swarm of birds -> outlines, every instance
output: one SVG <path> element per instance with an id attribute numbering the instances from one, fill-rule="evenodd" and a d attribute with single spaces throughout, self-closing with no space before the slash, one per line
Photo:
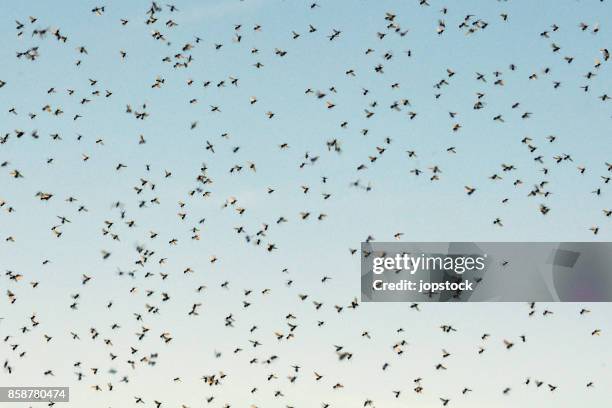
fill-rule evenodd
<path id="1" fill-rule="evenodd" d="M 606 1 L 588 5 L 601 21 L 581 20 L 583 3 L 571 3 L 574 26 L 555 22 L 555 13 L 533 17 L 505 0 L 471 11 L 464 4 L 426 0 L 368 5 L 346 1 L 264 2 L 235 0 L 215 6 L 150 2 L 58 5 L 16 17 L 9 3 L 0 5 L 5 42 L 0 82 L 0 244 L 1 270 L 0 344 L 2 384 L 70 386 L 73 406 L 126 407 L 266 407 L 523 406 L 576 406 L 573 401 L 605 407 L 612 379 L 604 345 L 610 310 L 592 305 L 507 305 L 502 318 L 476 308 L 468 320 L 460 311 L 447 317 L 439 305 L 409 304 L 369 307 L 358 299 L 359 242 L 421 239 L 416 226 L 424 218 L 439 233 L 464 218 L 490 238 L 540 229 L 550 242 L 567 231 L 585 241 L 612 238 L 610 111 L 610 11 Z M 554 348 L 564 341 L 582 352 L 569 369 L 559 362 L 571 356 Z M 414 199 L 437 203 L 407 208 Z M 600 121 L 580 123 L 582 113 Z M 525 44 L 514 41 L 519 31 Z"/>

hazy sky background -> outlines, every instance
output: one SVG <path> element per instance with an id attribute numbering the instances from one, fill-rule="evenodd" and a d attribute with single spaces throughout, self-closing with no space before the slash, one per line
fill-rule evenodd
<path id="1" fill-rule="evenodd" d="M 391 241 L 395 233 L 404 232 L 403 241 L 610 241 L 612 230 L 601 209 L 612 209 L 609 190 L 599 176 L 610 175 L 604 163 L 612 161 L 610 103 L 596 98 L 610 91 L 609 62 L 593 68 L 602 48 L 612 49 L 608 2 L 586 1 L 431 2 L 426 8 L 413 1 L 318 1 L 321 7 L 310 9 L 307 1 L 177 1 L 178 13 L 164 8 L 155 27 L 144 24 L 148 2 L 106 2 L 103 16 L 92 15 L 93 2 L 1 2 L 0 7 L 0 81 L 0 134 L 12 133 L 7 143 L 0 145 L 0 172 L 0 199 L 7 201 L 0 214 L 0 269 L 25 275 L 18 283 L 1 276 L 0 335 L 14 336 L 0 345 L 0 355 L 12 362 L 15 374 L 0 373 L 0 384 L 71 385 L 72 407 L 131 407 L 137 394 L 151 407 L 155 398 L 170 406 L 274 406 L 319 407 L 323 401 L 334 407 L 362 406 L 367 397 L 379 407 L 440 406 L 439 397 L 450 398 L 452 407 L 571 407 L 607 403 L 612 385 L 609 341 L 611 305 L 541 304 L 532 318 L 526 304 L 423 304 L 419 313 L 405 304 L 361 304 L 355 311 L 345 308 L 359 292 L 359 259 L 348 252 L 371 234 L 377 241 Z M 265 222 L 271 227 L 265 240 L 279 247 L 273 254 L 249 244 L 232 229 L 242 225 L 252 234 Z M 188 69 L 176 69 L 161 60 L 176 53 L 196 36 L 203 38 L 190 53 L 195 60 Z M 189 197 L 203 162 L 209 169 L 211 198 Z M 468 36 L 456 28 L 468 13 L 489 23 L 486 29 Z M 158 351 L 158 365 L 129 368 L 130 346 L 138 348 L 137 358 Z M 58 28 L 69 38 L 66 44 L 31 36 L 31 29 Z M 375 34 L 386 31 L 385 12 L 395 12 L 405 37 L 390 32 L 382 41 Z M 273 331 L 288 333 L 286 314 L 298 316 L 295 339 L 276 341 Z M 138 244 L 157 252 L 144 269 L 134 264 Z M 228 376 L 221 387 L 208 387 L 199 378 L 223 370 Z M 533 185 L 547 179 L 550 197 L 526 197 Z M 111 203 L 120 200 L 136 227 L 128 229 Z M 124 112 L 128 103 L 137 111 L 145 102 L 150 116 L 143 122 Z M 537 164 L 521 139 L 530 136 L 546 164 Z M 15 58 L 16 53 L 38 45 L 40 56 L 35 62 Z M 555 392 L 521 384 L 528 377 L 559 386 Z M 50 230 L 59 215 L 71 219 L 58 240 Z M 332 345 L 338 344 L 355 354 L 350 362 L 338 362 Z M 221 205 L 232 195 L 247 210 L 243 216 Z M 102 235 L 105 220 L 113 220 L 121 242 Z M 387 136 L 393 141 L 374 164 L 367 162 Z M 134 194 L 141 177 L 156 183 L 156 189 Z M 342 154 L 327 151 L 325 142 L 334 138 L 342 140 Z M 389 110 L 389 104 L 406 97 L 412 103 L 401 112 Z M 305 153 L 321 156 L 315 165 L 299 169 Z M 393 354 L 392 345 L 404 338 L 408 343 L 401 358 Z M 293 363 L 303 367 L 295 384 L 287 382 Z M 431 182 L 428 167 L 436 165 L 443 169 L 439 181 Z M 478 92 L 486 93 L 484 110 L 472 110 Z M 82 361 L 85 378 L 77 383 L 73 362 Z M 199 241 L 191 240 L 191 228 L 203 217 Z M 60 117 L 40 111 L 47 104 L 65 111 Z M 138 208 L 139 199 L 159 198 L 161 204 Z M 114 391 L 95 392 L 89 386 L 114 383 Z M 172 44 L 167 45 L 150 37 L 158 28 Z M 553 155 L 570 154 L 574 161 L 554 164 Z M 561 28 L 548 39 L 539 36 L 554 23 Z M 203 303 L 199 316 L 186 316 L 194 302 Z M 423 377 L 423 395 L 412 392 L 416 377 Z M 303 93 L 308 88 L 328 93 L 323 100 Z M 26 23 L 24 35 L 17 39 L 14 20 Z M 143 325 L 152 329 L 141 343 L 135 335 Z M 45 203 L 34 196 L 39 190 L 55 194 Z M 234 24 L 242 24 L 240 44 L 233 41 Z M 494 86 L 494 70 L 502 72 L 505 86 Z M 459 331 L 445 335 L 438 326 L 451 323 Z M 146 314 L 145 303 L 161 307 L 159 315 Z M 118 270 L 138 270 L 135 279 L 117 275 Z M 16 167 L 26 176 L 18 181 L 7 174 Z M 77 311 L 68 308 L 75 293 L 81 294 Z M 441 37 L 435 33 L 441 17 L 448 27 Z M 6 302 L 6 288 L 18 295 L 14 305 Z M 224 318 L 233 313 L 236 328 L 224 327 Z M 501 163 L 516 165 L 516 172 L 502 173 Z M 170 345 L 158 338 L 163 331 L 173 333 Z M 333 28 L 343 31 L 336 41 L 327 40 Z M 158 76 L 166 80 L 161 89 L 150 88 Z M 468 198 L 463 186 L 474 185 L 478 191 Z M 542 202 L 552 209 L 545 217 L 537 209 Z M 87 333 L 93 326 L 101 335 L 93 342 Z M 260 363 L 274 353 L 280 359 L 270 365 Z M 432 86 L 443 78 L 451 84 L 438 90 Z M 372 191 L 348 186 L 358 179 Z M 245 167 L 239 174 L 228 173 L 235 163 Z M 308 221 L 299 220 L 299 211 L 312 211 Z M 41 324 L 33 329 L 29 318 L 34 312 Z M 415 166 L 426 172 L 418 178 L 409 173 Z M 504 338 L 516 342 L 514 349 L 504 349 Z M 163 25 L 170 17 L 179 25 L 173 29 Z M 486 74 L 487 83 L 476 81 L 476 72 Z M 409 160 L 405 150 L 416 150 L 418 158 Z M 578 314 L 583 305 L 593 311 L 584 317 Z M 288 51 L 285 57 L 274 56 L 274 48 Z M 495 172 L 505 178 L 496 182 L 487 179 Z M 383 75 L 373 72 L 379 62 L 385 66 Z M 394 52 L 391 62 L 381 59 L 386 51 Z M 207 140 L 215 145 L 215 154 L 205 149 Z M 560 53 L 552 53 L 551 42 L 561 45 Z M 171 301 L 161 302 L 161 291 L 170 294 Z M 337 381 L 346 385 L 342 391 L 331 389 Z M 135 321 L 132 313 L 143 313 L 143 323 Z M 247 162 L 256 162 L 257 173 L 249 171 Z M 503 229 L 492 224 L 496 217 L 503 219 Z M 464 386 L 475 390 L 467 396 L 460 395 Z M 148 239 L 150 230 L 160 233 L 157 240 Z M 589 31 L 580 31 L 579 22 L 589 23 Z M 78 46 L 86 46 L 88 55 L 77 54 Z M 239 87 L 231 86 L 229 77 L 239 78 Z M 25 325 L 33 330 L 24 335 L 17 330 Z M 201 283 L 208 287 L 202 294 L 194 291 Z M 313 370 L 326 376 L 315 383 Z M 311 300 L 325 302 L 317 312 Z M 249 338 L 264 344 L 253 350 Z M 82 286 L 81 274 L 94 277 Z M 72 341 L 69 332 L 78 333 L 82 340 Z M 589 80 L 583 76 L 590 70 L 598 75 Z M 377 112 L 366 120 L 364 108 Z M 491 120 L 502 113 L 505 124 Z M 600 226 L 597 237 L 587 228 Z M 442 347 L 453 355 L 443 360 Z M 100 250 L 113 253 L 103 261 Z M 277 226 L 279 215 L 290 221 Z M 403 390 L 397 400 L 390 390 Z M 434 369 L 442 361 L 449 370 Z M 27 133 L 17 140 L 16 128 Z M 333 305 L 346 306 L 339 315 Z M 118 162 L 129 166 L 115 172 Z M 602 196 L 590 193 L 602 186 Z M 122 62 L 119 49 L 129 53 Z M 157 272 L 170 274 L 163 282 Z M 141 133 L 148 143 L 137 144 Z M 302 303 L 297 294 L 310 294 Z M 599 327 L 603 336 L 590 336 Z M 127 374 L 130 384 L 118 383 Z M 302 35 L 293 41 L 292 29 Z M 457 73 L 448 79 L 447 67 Z M 410 121 L 407 111 L 419 113 Z M 265 381 L 271 372 L 279 379 Z M 323 275 L 334 278 L 322 285 Z M 360 336 L 367 329 L 372 340 Z M 40 139 L 28 136 L 37 129 Z M 581 176 L 576 166 L 588 168 Z M 188 212 L 184 221 L 175 214 Z"/>

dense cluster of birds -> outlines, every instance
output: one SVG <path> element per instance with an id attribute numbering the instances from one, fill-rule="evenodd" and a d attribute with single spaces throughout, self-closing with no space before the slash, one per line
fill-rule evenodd
<path id="1" fill-rule="evenodd" d="M 247 406 L 215 395 L 235 377 L 248 384 L 253 408 L 302 406 L 291 399 L 304 383 L 310 407 L 390 406 L 373 398 L 358 401 L 352 397 L 358 388 L 314 365 L 291 344 L 299 337 L 341 322 L 346 313 L 358 316 L 365 307 L 354 295 L 341 299 L 301 291 L 290 268 L 278 264 L 279 275 L 265 277 L 281 283 L 280 287 L 243 288 L 237 306 L 229 302 L 205 303 L 210 291 L 228 293 L 241 284 L 229 278 L 206 278 L 223 268 L 224 258 L 201 247 L 195 257 L 205 253 L 210 271 L 199 270 L 174 248 L 192 248 L 207 235 L 210 221 L 230 211 L 232 223 L 224 228 L 239 238 L 225 243 L 239 251 L 247 245 L 270 257 L 287 250 L 289 237 L 279 242 L 285 224 L 314 223 L 321 228 L 333 218 L 328 205 L 344 193 L 331 187 L 341 185 L 368 200 L 376 198 L 377 179 L 368 173 L 390 151 L 399 151 L 406 166 L 405 179 L 425 179 L 435 196 L 438 182 L 448 173 L 460 172 L 465 163 L 441 164 L 433 152 L 417 150 L 398 135 L 382 134 L 368 125 L 389 111 L 392 121 L 419 121 L 428 99 L 434 104 L 444 99 L 458 81 L 476 92 L 472 103 L 447 112 L 449 135 L 461 134 L 465 111 L 480 114 L 479 119 L 500 125 L 528 121 L 539 113 L 537 102 L 514 95 L 507 114 L 496 111 L 488 96 L 521 75 L 532 81 L 550 81 L 550 93 L 566 86 L 580 88 L 587 97 L 609 104 L 611 92 L 591 83 L 608 68 L 611 44 L 573 54 L 557 36 L 561 31 L 600 36 L 600 23 L 577 21 L 575 27 L 544 23 L 534 40 L 547 43 L 557 65 L 534 68 L 503 60 L 506 69 L 489 72 L 476 68 L 470 73 L 447 66 L 432 84 L 430 96 L 407 93 L 409 78 L 390 77 L 392 64 L 417 64 L 420 57 L 411 49 L 388 49 L 385 41 L 392 37 L 410 39 L 411 30 L 402 13 L 391 11 L 371 17 L 381 29 L 371 33 L 372 45 L 359 50 L 370 66 L 345 66 L 333 74 L 349 80 L 363 99 L 351 115 L 338 100 L 345 90 L 339 85 L 320 86 L 316 71 L 311 74 L 312 86 L 293 95 L 337 124 L 328 134 L 346 135 L 312 139 L 307 150 L 286 161 L 294 143 L 290 136 L 279 142 L 261 138 L 274 149 L 268 158 L 235 143 L 241 137 L 223 129 L 210 129 L 211 120 L 241 121 L 232 111 L 237 104 L 256 111 L 271 130 L 284 111 L 283 104 L 255 94 L 259 74 L 265 76 L 268 66 L 281 66 L 293 52 L 292 48 L 258 43 L 258 34 L 269 27 L 238 22 L 225 30 L 223 38 L 209 38 L 197 32 L 187 40 L 173 34 L 185 16 L 183 6 L 154 2 L 143 5 L 140 15 L 122 17 L 113 22 L 118 32 L 135 26 L 162 50 L 155 58 L 159 75 L 150 79 L 148 92 L 164 93 L 167 88 L 179 89 L 179 100 L 162 107 L 133 95 L 131 100 L 117 99 L 117 92 L 103 81 L 105 67 L 86 64 L 97 44 L 81 44 L 77 32 L 59 27 L 42 16 L 25 16 L 15 21 L 16 42 L 4 44 L 13 47 L 21 71 L 40 65 L 60 46 L 73 49 L 69 70 L 86 73 L 87 81 L 65 89 L 43 82 L 22 84 L 0 76 L 0 124 L 0 239 L 8 252 L 25 240 L 29 255 L 41 271 L 16 269 L 10 257 L 4 260 L 0 286 L 3 292 L 0 326 L 3 382 L 9 382 L 31 356 L 51 344 L 89 343 L 89 347 L 106 351 L 105 366 L 93 365 L 86 356 L 66 355 L 66 365 L 28 373 L 32 380 L 70 374 L 72 393 L 123 393 L 122 406 L 164 407 Z M 534 168 L 522 178 L 514 175 L 519 167 L 509 156 L 479 180 L 454 186 L 472 200 L 485 183 L 500 183 L 497 207 L 512 206 L 508 189 L 517 189 L 543 218 L 556 209 L 547 201 L 553 193 L 549 179 L 562 165 L 575 168 L 575 183 L 586 186 L 584 195 L 571 198 L 577 203 L 595 199 L 603 204 L 612 183 L 612 157 L 596 164 L 561 148 L 559 135 L 519 135 L 515 138 Z M 187 380 L 184 376 L 145 370 L 158 365 L 177 341 L 172 327 L 162 327 L 158 316 L 177 313 L 169 304 L 189 302 L 183 313 L 172 318 L 197 326 L 203 314 L 219 316 L 215 330 L 240 332 L 241 342 L 218 350 L 203 338 L 198 345 L 220 362 L 231 360 L 231 369 L 201 368 L 199 393 L 207 394 L 198 405 L 170 402 L 158 388 L 136 396 L 129 391 L 134 377 L 159 378 L 169 386 Z M 198 168 L 185 180 L 176 180 L 184 163 L 157 164 L 155 154 L 132 160 L 112 151 L 122 147 L 84 126 L 97 109 L 109 120 L 128 118 L 135 131 L 121 131 L 124 143 L 140 148 L 158 141 L 140 128 L 163 109 L 184 109 L 174 105 L 199 106 L 198 114 L 184 122 L 172 123 L 177 147 L 182 137 L 208 135 L 201 138 Z M 37 234 L 51 237 L 64 252 L 69 250 L 82 224 L 93 224 L 106 246 L 97 250 L 106 276 L 72 267 L 64 255 L 36 249 L 36 238 L 27 230 L 1 227 L 21 211 L 21 199 L 5 192 L 14 191 L 62 162 L 53 155 L 67 145 L 80 150 L 63 178 L 22 193 L 39 207 Z M 104 280 L 117 280 L 120 292 L 107 295 L 111 300 L 92 306 L 115 319 L 109 327 L 99 327 L 93 320 L 63 332 L 48 326 L 35 309 L 26 316 L 12 312 L 18 305 L 33 302 L 50 282 L 44 271 L 54 265 L 56 254 L 66 278 L 77 284 L 63 298 L 48 300 L 46 308 L 59 315 L 78 315 L 87 299 L 104 290 Z M 239 185 L 248 186 L 263 168 L 286 174 L 302 202 L 262 222 L 239 194 L 217 194 Z M 296 44 L 310 35 L 318 48 L 349 41 L 353 34 L 323 18 L 328 3 L 319 1 L 294 6 L 312 21 L 306 27 L 288 27 L 280 18 L 275 28 Z M 503 10 L 496 19 L 470 14 L 455 18 L 450 7 L 441 7 L 437 21 L 431 21 L 432 36 L 441 38 L 457 30 L 468 39 L 508 23 L 514 17 Z M 444 379 L 405 375 L 403 387 L 382 391 L 400 403 L 409 395 L 433 395 L 440 406 L 453 406 L 481 391 L 468 377 L 454 395 L 437 395 L 435 383 Z M 390 336 L 387 356 L 373 376 L 385 376 L 409 349 L 410 330 L 390 325 L 387 334 L 363 328 L 350 342 L 367 342 Z M 214 79 L 202 76 L 200 49 L 214 50 L 219 65 L 230 46 L 252 59 L 245 76 L 234 74 Z M 99 177 L 117 185 L 100 195 L 84 187 L 66 196 L 56 191 L 93 161 L 107 169 Z M 517 353 L 530 336 L 481 332 L 471 353 L 478 358 L 492 348 Z M 274 312 L 283 318 L 278 328 L 262 333 L 263 322 L 248 321 L 244 314 L 280 291 L 289 292 L 295 301 L 281 296 Z M 529 386 L 555 395 L 564 391 L 555 381 L 525 373 L 522 384 L 502 385 L 497 392 L 499 398 L 510 398 Z M 435 323 L 436 335 L 450 339 L 433 366 L 435 375 L 453 368 L 453 335 L 463 329 L 455 323 Z M 348 170 L 336 171 L 334 162 L 349 146 L 374 137 L 380 140 Z M 331 342 L 321 351 L 331 366 L 350 364 L 361 357 L 351 345 Z M 92 27 L 121 13 L 120 3 L 78 10 Z M 586 55 L 593 61 L 589 70 L 575 74 L 575 84 L 551 79 L 558 65 L 571 66 Z M 611 227 L 611 203 L 592 215 L 592 224 L 579 227 L 598 236 Z M 33 175 L 20 166 L 27 154 L 30 145 L 49 146 L 46 161 L 26 165 L 42 169 Z M 383 77 L 392 91 L 405 94 L 387 101 L 378 89 L 359 85 L 361 77 Z M 530 304 L 516 312 L 532 319 L 555 319 L 554 306 Z M 316 279 L 321 293 L 340 279 L 333 266 Z M 271 184 L 253 194 L 283 203 L 282 187 Z M 160 220 L 148 219 L 145 212 L 172 200 L 177 204 Z M 126 315 L 115 313 L 115 301 L 124 297 L 137 299 L 137 306 Z M 115 56 L 129 71 L 131 52 L 128 45 L 113 45 Z M 9 100 L 10 91 L 45 99 L 43 106 Z M 439 153 L 460 158 L 465 141 L 458 138 Z M 598 385 L 596 378 L 581 378 L 573 391 L 587 394 Z M 359 241 L 374 241 L 373 235 L 355 238 L 343 256 L 358 259 Z M 218 102 L 206 92 L 212 88 L 222 93 L 232 88 L 231 104 Z M 606 332 L 592 320 L 583 335 L 593 341 Z M 311 304 L 316 320 L 303 319 L 293 309 Z M 262 366 L 261 378 L 249 378 L 239 366 Z M 507 223 L 501 215 L 484 221 L 494 231 Z M 414 303 L 404 305 L 415 319 L 427 305 Z M 575 312 L 580 319 L 592 319 L 590 306 L 580 305 Z M 407 233 L 393 230 L 385 240 L 401 240 Z M 42 339 L 35 351 L 23 345 L 31 338 Z M 328 393 L 343 394 L 345 403 L 332 403 Z M 417 8 L 435 8 L 433 1 L 417 0 Z M 199 202 L 213 202 L 212 211 L 200 211 Z M 316 182 L 303 182 L 302 173 L 316 174 Z M 180 288 L 169 289 L 167 279 L 182 281 Z M 92 200 L 107 200 L 104 213 Z M 180 82 L 177 71 L 186 72 L 187 82 Z M 364 125 L 353 133 L 353 120 Z M 122 259 L 121 251 L 129 251 L 130 260 Z M 361 387 L 370 387 L 364 372 Z M 188 185 L 186 192 L 173 188 Z"/>

